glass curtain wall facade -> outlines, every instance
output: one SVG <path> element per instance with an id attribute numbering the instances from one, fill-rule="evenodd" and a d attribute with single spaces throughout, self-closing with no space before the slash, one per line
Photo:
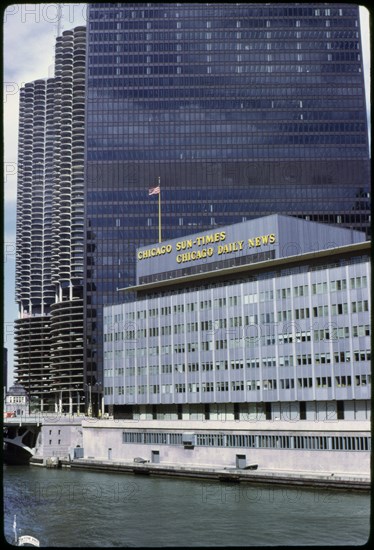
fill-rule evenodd
<path id="1" fill-rule="evenodd" d="M 103 358 L 102 307 L 122 300 L 116 289 L 135 283 L 135 248 L 158 240 L 158 197 L 148 195 L 148 189 L 161 180 L 162 239 L 168 239 L 274 213 L 281 213 L 368 231 L 369 223 L 369 159 L 362 54 L 358 6 L 346 4 L 110 4 L 90 4 L 88 11 L 86 163 L 86 320 L 85 335 L 87 348 L 86 369 L 87 382 L 101 392 Z"/>

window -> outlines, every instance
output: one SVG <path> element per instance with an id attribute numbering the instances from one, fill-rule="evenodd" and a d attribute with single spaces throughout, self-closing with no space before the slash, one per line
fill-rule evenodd
<path id="1" fill-rule="evenodd" d="M 364 300 L 362 301 L 352 302 L 352 313 L 356 313 L 361 312 L 368 311 L 368 300 Z"/>
<path id="2" fill-rule="evenodd" d="M 292 449 L 312 451 L 314 450 L 353 451 L 371 451 L 371 438 L 363 436 L 352 436 L 302 435 L 260 434 L 256 435 L 236 433 L 228 433 L 224 432 L 216 433 L 196 433 L 196 446 L 254 448 L 283 449 Z M 124 431 L 122 434 L 122 444 L 138 444 L 183 445 L 183 434 L 171 432 L 158 432 Z"/>
<path id="3" fill-rule="evenodd" d="M 290 310 L 285 310 L 281 311 L 278 311 L 277 316 L 277 320 L 280 321 L 292 320 L 292 311 Z"/>
<path id="4" fill-rule="evenodd" d="M 335 376 L 335 383 L 337 387 L 349 387 L 352 385 L 351 380 L 351 376 Z"/>
<path id="5" fill-rule="evenodd" d="M 331 307 L 331 314 L 334 315 L 339 315 L 348 313 L 348 304 L 346 303 L 339 303 L 337 304 L 332 304 Z"/>
<path id="6" fill-rule="evenodd" d="M 233 296 L 229 297 L 229 306 L 234 306 L 238 305 L 238 296 Z"/>
<path id="7" fill-rule="evenodd" d="M 252 293 L 254 294 L 250 294 L 244 295 L 244 304 L 250 304 L 257 303 L 258 301 L 258 294 L 256 293 Z"/>
<path id="8" fill-rule="evenodd" d="M 318 377 L 317 376 L 316 381 L 317 388 L 322 388 L 331 387 L 331 377 Z"/>
<path id="9" fill-rule="evenodd" d="M 302 308 L 298 309 L 295 309 L 295 319 L 302 319 L 309 318 L 309 308 Z"/>
<path id="10" fill-rule="evenodd" d="M 313 385 L 312 378 L 310 377 L 300 378 L 297 379 L 299 389 L 300 388 L 311 388 Z"/>
<path id="11" fill-rule="evenodd" d="M 295 297 L 302 296 L 307 296 L 308 294 L 308 285 L 302 285 L 300 286 L 295 286 L 294 289 L 294 295 Z M 301 106 L 302 108 L 302 105 Z"/>
<path id="12" fill-rule="evenodd" d="M 288 288 L 278 289 L 277 289 L 276 293 L 277 299 L 285 299 L 290 297 L 291 295 L 291 289 L 289 286 Z"/>
<path id="13" fill-rule="evenodd" d="M 370 326 L 368 325 L 361 325 L 357 326 L 353 326 L 353 337 L 370 336 Z"/>
<path id="14" fill-rule="evenodd" d="M 330 285 L 330 289 L 332 292 L 335 291 L 346 290 L 347 286 L 347 283 L 345 279 L 340 280 L 332 281 L 331 281 Z"/>
<path id="15" fill-rule="evenodd" d="M 325 293 L 327 292 L 327 282 L 323 282 L 321 283 L 316 283 L 312 284 L 312 295 Z"/>
<path id="16" fill-rule="evenodd" d="M 216 340 L 215 344 L 215 348 L 216 350 L 223 349 L 227 349 L 227 340 Z"/>
<path id="17" fill-rule="evenodd" d="M 366 288 L 367 284 L 367 278 L 365 275 L 361 277 L 352 277 L 350 280 L 350 288 Z"/>
<path id="18" fill-rule="evenodd" d="M 293 389 L 294 387 L 294 379 L 280 379 L 281 389 Z"/>
<path id="19" fill-rule="evenodd" d="M 296 342 L 310 342 L 310 332 L 308 329 L 307 331 L 298 332 L 297 331 L 295 335 L 296 339 Z"/>

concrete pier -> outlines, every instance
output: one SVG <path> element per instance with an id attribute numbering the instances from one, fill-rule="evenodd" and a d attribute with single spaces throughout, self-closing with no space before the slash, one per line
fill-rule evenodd
<path id="1" fill-rule="evenodd" d="M 364 475 L 355 475 L 320 473 L 265 470 L 267 469 L 248 470 L 232 468 L 214 468 L 207 466 L 203 466 L 167 464 L 139 463 L 127 461 L 98 460 L 84 458 L 67 461 L 61 460 L 61 465 L 75 469 L 82 469 L 138 475 L 156 476 L 201 479 L 232 483 L 264 483 L 278 485 L 287 485 L 309 487 L 318 487 L 326 489 L 336 489 L 369 491 L 371 485 L 369 477 Z"/>

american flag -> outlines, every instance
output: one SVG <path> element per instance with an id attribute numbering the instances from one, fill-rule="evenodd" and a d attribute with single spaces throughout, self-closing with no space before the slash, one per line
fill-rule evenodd
<path id="1" fill-rule="evenodd" d="M 160 187 L 159 185 L 155 187 L 149 189 L 149 195 L 153 195 L 161 193 L 160 192 Z"/>

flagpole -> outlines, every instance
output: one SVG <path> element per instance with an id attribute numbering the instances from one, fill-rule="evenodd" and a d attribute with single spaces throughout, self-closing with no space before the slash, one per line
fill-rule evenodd
<path id="1" fill-rule="evenodd" d="M 159 217 L 159 240 L 160 244 L 162 242 L 161 229 L 161 190 L 160 181 L 160 177 L 158 177 L 158 183 L 160 190 L 158 196 Z"/>
<path id="2" fill-rule="evenodd" d="M 14 533 L 15 541 L 14 540 L 16 547 L 18 544 L 17 545 L 18 540 L 17 534 L 16 519 L 16 515 L 14 515 L 13 529 Z"/>
<path id="3" fill-rule="evenodd" d="M 161 230 L 162 226 L 161 221 L 161 194 L 160 177 L 158 177 L 158 185 L 149 189 L 149 195 L 159 194 L 158 195 L 158 216 L 159 236 L 159 242 L 161 243 L 162 239 Z"/>

